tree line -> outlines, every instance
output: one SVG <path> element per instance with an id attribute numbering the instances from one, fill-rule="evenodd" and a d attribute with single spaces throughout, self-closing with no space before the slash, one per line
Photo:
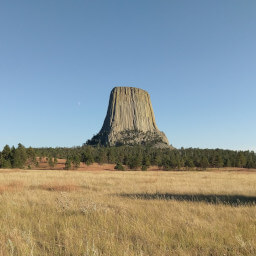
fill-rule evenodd
<path id="1" fill-rule="evenodd" d="M 0 153 L 0 168 L 20 168 L 29 167 L 38 164 L 36 157 L 40 158 L 47 157 L 50 166 L 56 164 L 58 158 L 66 159 L 65 169 L 79 168 L 80 162 L 82 162 L 89 165 L 95 162 L 101 164 L 107 163 L 116 164 L 116 169 L 123 169 L 124 165 L 131 169 L 138 169 L 147 170 L 149 166 L 156 165 L 160 168 L 167 170 L 185 168 L 189 169 L 196 168 L 204 169 L 209 168 L 234 167 L 245 168 L 256 168 L 256 154 L 252 151 L 240 151 L 217 149 L 200 149 L 196 148 L 166 149 L 159 149 L 151 147 L 139 146 L 100 147 L 95 147 L 86 145 L 79 147 L 74 147 L 70 148 L 64 147 L 50 148 L 25 148 L 22 144 L 18 144 L 17 148 L 6 145 Z"/>
<path id="2" fill-rule="evenodd" d="M 3 168 L 24 168 L 25 166 L 29 168 L 31 165 L 35 165 L 36 163 L 36 155 L 35 151 L 32 147 L 26 148 L 21 144 L 19 143 L 17 148 L 16 149 L 13 145 L 10 149 L 10 145 L 6 145 L 0 153 L 0 167 Z"/>

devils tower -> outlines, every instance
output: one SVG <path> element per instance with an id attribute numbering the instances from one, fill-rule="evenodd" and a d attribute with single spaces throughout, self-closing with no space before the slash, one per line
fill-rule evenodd
<path id="1" fill-rule="evenodd" d="M 137 144 L 150 145 L 160 147 L 169 147 L 169 143 L 164 133 L 158 130 L 153 111 L 149 94 L 144 90 L 138 88 L 128 87 L 115 87 L 111 91 L 107 113 L 104 123 L 99 133 L 90 140 L 86 141 L 88 145 L 108 145 L 112 146 L 119 145 L 132 145 Z"/>

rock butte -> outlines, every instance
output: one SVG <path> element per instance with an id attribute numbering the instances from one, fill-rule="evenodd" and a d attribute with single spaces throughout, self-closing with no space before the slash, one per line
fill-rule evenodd
<path id="1" fill-rule="evenodd" d="M 112 89 L 110 96 L 107 114 L 101 131 L 86 143 L 90 145 L 95 145 L 99 144 L 104 145 L 111 145 L 109 146 L 128 144 L 128 145 L 141 144 L 148 144 L 159 147 L 169 147 L 169 143 L 164 133 L 158 130 L 153 111 L 149 94 L 144 90 L 138 88 L 128 87 L 116 87 Z"/>

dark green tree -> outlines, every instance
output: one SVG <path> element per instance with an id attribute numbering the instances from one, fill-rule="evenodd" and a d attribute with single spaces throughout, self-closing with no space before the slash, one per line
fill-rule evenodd
<path id="1" fill-rule="evenodd" d="M 95 159 L 97 159 L 96 161 L 100 164 L 106 163 L 108 162 L 108 158 L 107 153 L 105 148 L 100 148 L 99 150 L 98 157 Z"/>
<path id="2" fill-rule="evenodd" d="M 6 145 L 1 153 L 0 162 L 1 169 L 2 168 L 12 168 L 11 157 L 12 157 L 11 150 L 9 146 L 10 145 Z"/>
<path id="3" fill-rule="evenodd" d="M 201 168 L 206 169 L 209 165 L 209 164 L 208 160 L 206 156 L 203 156 L 201 159 L 200 166 Z"/>
<path id="4" fill-rule="evenodd" d="M 67 170 L 70 170 L 71 168 L 71 160 L 68 158 L 67 157 L 65 164 L 65 168 L 63 169 Z"/>
<path id="5" fill-rule="evenodd" d="M 58 163 L 58 161 L 57 157 L 54 157 L 54 165 L 55 167 Z"/>
<path id="6" fill-rule="evenodd" d="M 25 165 L 27 160 L 27 155 L 25 147 L 20 143 L 19 143 L 17 148 L 16 149 L 14 153 L 13 160 L 13 167 L 16 168 L 24 168 Z"/>
<path id="7" fill-rule="evenodd" d="M 82 162 L 83 162 L 88 165 L 92 164 L 94 161 L 93 155 L 92 153 L 92 149 L 90 147 L 86 148 L 86 150 L 82 153 L 81 158 Z"/>
<path id="8" fill-rule="evenodd" d="M 114 168 L 114 169 L 124 171 L 124 166 L 120 163 L 118 162 Z"/>
<path id="9" fill-rule="evenodd" d="M 185 166 L 191 168 L 195 167 L 194 163 L 192 159 L 187 159 L 185 162 Z"/>
<path id="10" fill-rule="evenodd" d="M 108 155 L 108 162 L 111 163 L 115 163 L 116 159 L 116 157 L 115 152 L 113 147 L 112 146 L 109 150 Z"/>
<path id="11" fill-rule="evenodd" d="M 130 169 L 136 169 L 142 166 L 142 162 L 143 158 L 142 153 L 139 149 L 136 153 L 135 151 L 133 155 L 131 155 L 130 159 L 129 157 L 129 162 L 128 164 Z"/>
<path id="12" fill-rule="evenodd" d="M 141 169 L 144 171 L 148 169 L 149 168 L 151 163 L 150 164 L 150 159 L 149 155 L 145 154 L 143 158 L 142 165 Z"/>
<path id="13" fill-rule="evenodd" d="M 80 158 L 78 154 L 74 154 L 76 155 L 73 155 L 72 160 L 73 167 L 76 169 L 79 168 L 80 164 Z"/>
<path id="14" fill-rule="evenodd" d="M 236 160 L 236 167 L 241 167 L 241 168 L 246 166 L 246 162 L 247 162 L 245 157 L 243 153 L 241 152 L 240 151 L 237 155 Z"/>
<path id="15" fill-rule="evenodd" d="M 52 157 L 49 157 L 48 160 L 48 164 L 50 168 L 54 168 L 54 163 Z"/>
<path id="16" fill-rule="evenodd" d="M 36 155 L 34 149 L 31 147 L 30 147 L 26 149 L 26 151 L 28 163 L 28 164 L 32 165 L 30 164 L 35 164 L 36 162 Z"/>

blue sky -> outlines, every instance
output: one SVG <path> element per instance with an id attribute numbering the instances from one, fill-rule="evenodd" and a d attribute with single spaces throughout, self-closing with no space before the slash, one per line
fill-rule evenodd
<path id="1" fill-rule="evenodd" d="M 26 146 L 68 146 L 81 145 L 100 130 L 106 114 L 110 90 L 116 86 L 130 86 L 142 88 L 150 93 L 158 127 L 165 132 L 171 144 L 176 147 L 223 148 L 242 150 L 256 150 L 256 0 L 241 1 L 233 0 L 200 1 L 180 0 L 149 0 L 109 1 L 31 0 L 2 0 L 0 6 L 0 149 L 6 144 L 15 145 L 20 142 Z"/>

